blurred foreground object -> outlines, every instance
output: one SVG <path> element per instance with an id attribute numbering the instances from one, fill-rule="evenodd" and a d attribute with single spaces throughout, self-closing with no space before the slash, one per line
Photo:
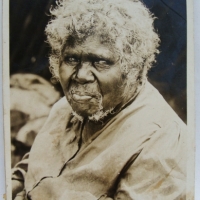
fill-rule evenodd
<path id="1" fill-rule="evenodd" d="M 60 98 L 60 93 L 54 89 L 54 87 L 47 81 L 41 77 L 37 75 L 31 74 L 16 74 L 11 76 L 10 83 L 10 96 L 11 94 L 10 101 L 11 123 L 12 162 L 12 166 L 21 159 L 24 154 L 29 151 L 36 136 L 39 131 L 44 124 L 53 104 Z"/>

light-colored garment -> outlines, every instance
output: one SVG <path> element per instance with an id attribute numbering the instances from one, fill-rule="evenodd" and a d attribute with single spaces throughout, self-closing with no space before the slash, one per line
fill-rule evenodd
<path id="1" fill-rule="evenodd" d="M 71 109 L 65 98 L 56 103 L 51 111 L 48 119 L 40 132 L 37 136 L 30 153 L 28 171 L 25 177 L 25 187 L 26 191 L 32 200 L 98 200 L 103 194 L 113 199 L 132 200 L 180 200 L 185 198 L 186 186 L 186 126 L 165 101 L 156 89 L 147 81 L 144 87 L 134 101 L 111 119 L 103 128 L 92 136 L 89 141 L 80 148 L 82 124 L 71 115 Z"/>

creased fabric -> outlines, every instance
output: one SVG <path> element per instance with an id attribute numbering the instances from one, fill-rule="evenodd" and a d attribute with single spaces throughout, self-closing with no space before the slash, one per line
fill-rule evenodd
<path id="1" fill-rule="evenodd" d="M 95 200 L 100 199 L 103 194 L 109 199 L 136 200 L 146 199 L 145 200 L 157 199 L 162 200 L 184 199 L 186 187 L 186 148 L 186 126 L 169 106 L 158 92 L 150 83 L 146 82 L 145 86 L 135 100 L 107 123 L 102 130 L 94 134 L 87 143 L 80 147 L 81 141 L 81 132 L 83 124 L 71 115 L 71 108 L 64 97 L 54 105 L 48 119 L 40 132 L 37 136 L 30 154 L 28 170 L 25 180 L 25 188 L 28 195 L 32 200 L 46 199 L 59 200 L 67 199 L 71 200 L 76 199 Z"/>

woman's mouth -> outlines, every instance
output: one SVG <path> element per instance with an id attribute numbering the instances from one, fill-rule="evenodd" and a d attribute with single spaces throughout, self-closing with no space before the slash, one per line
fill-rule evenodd
<path id="1" fill-rule="evenodd" d="M 78 103 L 85 104 L 95 104 L 100 102 L 101 100 L 101 94 L 98 92 L 91 91 L 91 89 L 87 88 L 81 89 L 83 90 L 75 88 L 72 87 L 69 93 L 70 93 L 71 99 L 76 102 Z"/>
<path id="2" fill-rule="evenodd" d="M 72 97 L 74 101 L 80 102 L 87 101 L 93 98 L 92 96 L 87 95 L 83 95 L 75 94 L 76 93 L 72 94 Z"/>

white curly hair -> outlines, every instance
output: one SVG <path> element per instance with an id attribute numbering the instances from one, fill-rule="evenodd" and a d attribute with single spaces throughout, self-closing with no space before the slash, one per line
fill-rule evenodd
<path id="1" fill-rule="evenodd" d="M 50 9 L 52 17 L 46 28 L 47 40 L 52 49 L 50 56 L 50 70 L 54 78 L 59 79 L 58 69 L 61 61 L 63 49 L 68 48 L 66 44 L 71 40 L 79 42 L 84 42 L 86 38 L 92 35 L 98 34 L 102 43 L 106 43 L 114 48 L 119 58 L 122 73 L 122 77 L 126 78 L 127 91 L 137 82 L 135 81 L 142 83 L 143 78 L 146 78 L 147 72 L 152 66 L 153 62 L 155 62 L 155 55 L 159 53 L 158 49 L 160 41 L 158 35 L 154 29 L 153 25 L 155 17 L 140 0 L 59 0 L 56 7 Z"/>

